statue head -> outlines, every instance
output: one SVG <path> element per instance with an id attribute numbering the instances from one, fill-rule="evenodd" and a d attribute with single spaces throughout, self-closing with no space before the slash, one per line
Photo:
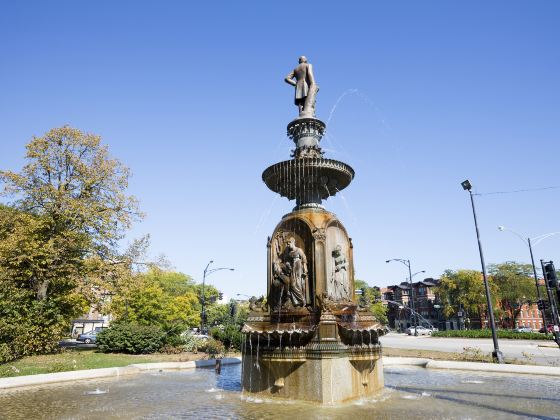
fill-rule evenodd
<path id="1" fill-rule="evenodd" d="M 294 237 L 290 237 L 288 240 L 288 247 L 290 250 L 294 250 L 296 247 L 296 242 Z"/>
<path id="2" fill-rule="evenodd" d="M 333 251 L 333 255 L 336 256 L 338 256 L 342 254 L 342 248 L 340 244 L 337 244 Z"/>
<path id="3" fill-rule="evenodd" d="M 307 58 L 304 56 L 300 56 L 299 58 L 299 62 L 300 64 L 303 63 L 307 63 Z"/>

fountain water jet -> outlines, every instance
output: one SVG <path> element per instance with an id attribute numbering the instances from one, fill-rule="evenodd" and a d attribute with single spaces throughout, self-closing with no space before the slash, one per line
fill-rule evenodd
<path id="1" fill-rule="evenodd" d="M 383 371 L 379 338 L 384 331 L 365 303 L 362 308 L 355 300 L 354 288 L 353 245 L 343 225 L 334 214 L 324 209 L 322 201 L 346 188 L 354 177 L 354 170 L 343 162 L 325 158 L 320 143 L 326 129 L 325 123 L 315 117 L 315 99 L 318 89 L 314 79 L 311 64 L 302 56 L 299 64 L 285 80 L 296 87 L 295 102 L 300 112 L 299 117 L 287 124 L 287 135 L 295 144 L 291 159 L 272 165 L 263 172 L 262 178 L 268 188 L 286 198 L 297 201 L 294 210 L 284 216 L 267 242 L 267 305 L 252 305 L 252 310 L 244 327 L 242 385 L 244 392 L 276 397 L 331 403 L 349 400 L 373 394 L 383 387 Z M 260 349 L 261 336 L 268 344 Z M 256 344 L 256 353 L 251 349 Z"/>

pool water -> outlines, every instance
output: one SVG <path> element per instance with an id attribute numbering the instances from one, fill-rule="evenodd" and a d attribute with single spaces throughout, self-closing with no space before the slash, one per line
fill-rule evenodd
<path id="1" fill-rule="evenodd" d="M 131 418 L 154 419 L 183 419 L 187 418 L 206 419 L 273 419 L 280 418 L 301 419 L 358 419 L 367 418 L 390 419 L 508 419 L 523 418 L 560 419 L 560 380 L 552 377 L 525 375 L 473 373 L 469 372 L 432 370 L 414 367 L 385 367 L 385 389 L 373 398 L 363 399 L 344 404 L 325 406 L 300 401 L 269 400 L 240 393 L 240 365 L 223 366 L 220 376 L 211 369 L 202 369 L 145 373 L 118 378 L 88 380 L 0 392 L 0 419 L 126 419 Z"/>

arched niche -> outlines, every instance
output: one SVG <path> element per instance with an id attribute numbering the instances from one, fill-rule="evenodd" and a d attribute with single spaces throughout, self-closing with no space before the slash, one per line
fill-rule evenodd
<path id="1" fill-rule="evenodd" d="M 304 220 L 295 217 L 282 221 L 276 228 L 269 242 L 268 271 L 268 299 L 270 311 L 276 311 L 282 309 L 291 309 L 298 306 L 304 307 L 313 306 L 315 293 L 313 243 L 312 229 Z M 297 258 L 305 265 L 306 276 L 301 281 L 302 300 L 300 300 L 288 283 L 299 279 L 293 273 L 297 272 L 297 264 L 293 258 Z M 297 249 L 289 248 L 292 237 Z M 304 258 L 298 258 L 300 254 Z"/>

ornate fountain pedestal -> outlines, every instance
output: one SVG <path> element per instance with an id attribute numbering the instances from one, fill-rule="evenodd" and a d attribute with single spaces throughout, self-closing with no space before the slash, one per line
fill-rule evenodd
<path id="1" fill-rule="evenodd" d="M 305 208 L 285 215 L 268 242 L 268 307 L 254 307 L 244 328 L 242 384 L 244 391 L 269 396 L 329 403 L 339 402 L 375 394 L 383 385 L 383 371 L 379 338 L 384 330 L 371 313 L 353 301 L 354 288 L 351 240 L 336 215 L 319 208 Z M 306 256 L 306 282 L 297 293 L 290 293 L 290 282 L 298 280 L 293 276 L 284 278 L 287 251 L 292 243 Z M 299 297 L 304 301 L 300 307 Z"/>
<path id="2" fill-rule="evenodd" d="M 353 329 L 345 329 L 340 324 L 341 315 L 324 312 L 317 323 L 307 328 L 300 324 L 293 329 L 281 330 L 269 318 L 252 314 L 245 328 L 246 337 L 243 354 L 242 379 L 243 391 L 265 396 L 312 401 L 322 403 L 332 403 L 348 401 L 357 398 L 373 395 L 383 387 L 383 368 L 377 330 L 357 326 Z M 363 324 L 368 315 L 358 316 L 357 324 Z"/>
<path id="3" fill-rule="evenodd" d="M 251 312 L 243 328 L 244 338 L 242 349 L 242 385 L 244 392 L 268 396 L 328 403 L 340 402 L 374 394 L 383 386 L 383 370 L 379 337 L 383 332 L 382 327 L 368 310 L 370 303 L 363 299 L 358 303 L 355 299 L 354 283 L 353 246 L 345 228 L 335 215 L 325 210 L 321 202 L 349 185 L 354 176 L 353 168 L 342 162 L 324 158 L 319 143 L 326 129 L 326 124 L 314 117 L 315 96 L 318 90 L 313 78 L 311 66 L 303 56 L 299 65 L 285 80 L 296 87 L 295 102 L 300 111 L 300 117 L 289 123 L 287 129 L 288 136 L 295 144 L 291 160 L 276 163 L 264 170 L 262 178 L 269 189 L 291 200 L 296 200 L 296 207 L 279 222 L 267 243 L 267 304 L 258 305 L 256 299 L 252 299 Z"/>

